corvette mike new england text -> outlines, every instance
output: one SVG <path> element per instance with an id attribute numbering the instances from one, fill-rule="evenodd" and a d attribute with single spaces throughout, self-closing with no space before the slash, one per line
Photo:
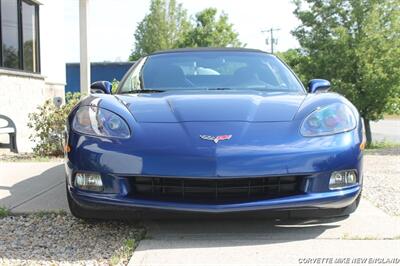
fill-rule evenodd
<path id="1" fill-rule="evenodd" d="M 317 257 L 309 257 L 307 258 L 299 258 L 298 261 L 299 264 L 353 264 L 358 264 L 379 265 L 383 264 L 392 265 L 399 265 L 400 263 L 400 257 L 395 258 L 373 257 Z"/>

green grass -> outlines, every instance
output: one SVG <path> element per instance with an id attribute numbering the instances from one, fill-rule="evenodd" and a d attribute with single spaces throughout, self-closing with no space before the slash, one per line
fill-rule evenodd
<path id="1" fill-rule="evenodd" d="M 109 260 L 109 264 L 112 265 L 116 265 L 127 264 L 137 246 L 141 239 L 145 238 L 145 230 L 143 229 L 137 229 L 131 237 L 131 238 L 125 240 L 122 246 L 119 250 L 115 252 Z"/>
<path id="2" fill-rule="evenodd" d="M 391 120 L 399 120 L 400 118 L 400 114 L 385 114 L 384 117 L 384 119 Z"/>
<path id="3" fill-rule="evenodd" d="M 389 238 L 370 235 L 361 236 L 357 235 L 349 235 L 348 233 L 344 233 L 341 237 L 340 239 L 343 240 L 398 240 L 400 236 L 389 237 Z"/>
<path id="4" fill-rule="evenodd" d="M 6 208 L 4 207 L 0 207 L 0 218 L 3 217 L 9 216 L 10 215 L 10 211 Z"/>
<path id="5" fill-rule="evenodd" d="M 137 245 L 135 239 L 129 239 L 125 240 L 123 245 L 120 250 L 117 251 L 110 259 L 110 265 L 117 265 L 124 261 L 128 260 L 131 256 L 133 252 Z"/>
<path id="6" fill-rule="evenodd" d="M 383 141 L 375 141 L 371 143 L 371 144 L 366 147 L 368 149 L 380 149 L 395 148 L 400 147 L 400 143 L 396 142 L 394 142 L 385 140 Z"/>
<path id="7" fill-rule="evenodd" d="M 347 234 L 345 234 L 340 238 L 343 240 L 378 240 L 382 239 L 376 236 L 359 236 L 357 235 L 351 236 Z"/>

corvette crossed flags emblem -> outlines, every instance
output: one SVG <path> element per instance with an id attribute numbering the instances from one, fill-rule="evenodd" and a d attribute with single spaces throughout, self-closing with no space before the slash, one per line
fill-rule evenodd
<path id="1" fill-rule="evenodd" d="M 231 139 L 232 135 L 222 135 L 216 136 L 204 135 L 200 135 L 200 138 L 204 140 L 214 141 L 212 142 L 217 143 L 220 141 L 227 140 Z"/>

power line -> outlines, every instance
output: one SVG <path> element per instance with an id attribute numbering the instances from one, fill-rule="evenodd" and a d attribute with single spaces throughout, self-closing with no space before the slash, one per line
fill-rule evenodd
<path id="1" fill-rule="evenodd" d="M 267 36 L 266 41 L 265 39 L 267 45 L 270 44 L 271 53 L 274 53 L 274 45 L 277 45 L 278 41 L 278 39 L 273 37 L 275 36 L 273 35 L 274 31 L 278 31 L 281 29 L 277 28 L 272 28 L 271 26 L 271 28 L 260 31 L 263 33 L 268 33 L 270 34 L 269 39 Z"/>

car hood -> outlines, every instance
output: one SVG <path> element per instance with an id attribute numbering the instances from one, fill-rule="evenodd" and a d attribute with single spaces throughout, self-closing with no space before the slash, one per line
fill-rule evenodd
<path id="1" fill-rule="evenodd" d="M 207 92 L 194 93 L 190 92 L 180 92 L 148 93 L 116 96 L 129 110 L 137 122 L 175 122 L 226 121 L 263 122 L 269 122 L 288 121 L 293 120 L 299 108 L 306 96 L 305 94 L 279 93 L 268 93 L 256 91 L 252 92 Z"/>

